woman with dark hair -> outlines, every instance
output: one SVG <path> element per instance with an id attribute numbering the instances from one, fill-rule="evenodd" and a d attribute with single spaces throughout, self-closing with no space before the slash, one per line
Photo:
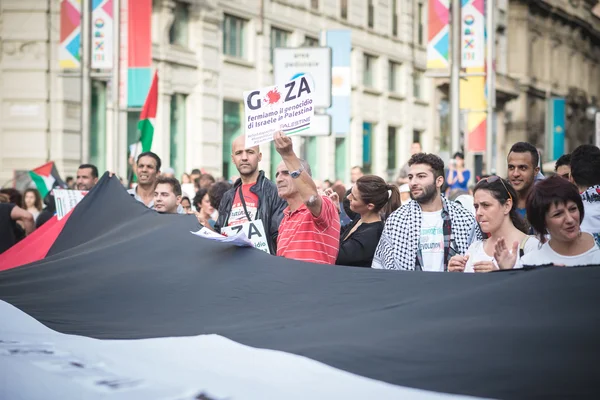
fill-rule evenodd
<path id="1" fill-rule="evenodd" d="M 35 220 L 38 216 L 42 210 L 42 201 L 41 196 L 38 190 L 34 188 L 29 188 L 24 191 L 24 203 L 26 210 L 32 214 Z"/>
<path id="2" fill-rule="evenodd" d="M 526 207 L 527 215 L 530 224 L 538 234 L 539 240 L 543 245 L 533 252 L 527 254 L 519 260 L 515 255 L 516 243 L 513 242 L 511 250 L 504 239 L 497 242 L 495 256 L 501 268 L 509 268 L 514 265 L 521 266 L 557 265 L 566 266 L 600 265 L 600 245 L 598 237 L 581 231 L 580 226 L 584 216 L 584 209 L 582 199 L 575 186 L 567 180 L 558 176 L 553 176 L 537 183 L 528 198 Z"/>
<path id="3" fill-rule="evenodd" d="M 468 192 L 468 183 L 471 177 L 471 173 L 465 166 L 464 154 L 460 152 L 457 152 L 450 161 L 447 176 L 447 180 L 446 182 L 448 186 L 447 195 L 451 193 L 456 190 L 460 190 L 464 192 Z"/>
<path id="4" fill-rule="evenodd" d="M 216 222 L 212 217 L 214 210 L 210 201 L 209 194 L 209 189 L 205 188 L 201 188 L 197 193 L 193 200 L 193 204 L 196 209 L 196 214 L 198 221 L 204 225 L 208 224 L 213 229 Z"/>
<path id="5" fill-rule="evenodd" d="M 188 196 L 183 196 L 181 200 L 181 205 L 183 209 L 185 214 L 189 214 L 193 213 L 191 202 Z"/>
<path id="6" fill-rule="evenodd" d="M 516 242 L 515 256 L 519 258 L 536 250 L 539 244 L 538 240 L 527 235 L 527 226 L 517 212 L 516 191 L 508 182 L 497 176 L 490 176 L 479 181 L 474 190 L 474 206 L 476 213 L 476 218 L 482 231 L 488 235 L 487 239 L 475 241 L 470 246 L 465 255 L 456 255 L 451 258 L 448 269 L 454 272 L 489 272 L 503 267 L 494 259 L 495 246 L 498 240 L 507 240 L 512 243 Z"/>
<path id="7" fill-rule="evenodd" d="M 335 264 L 371 268 L 373 257 L 383 230 L 385 219 L 401 205 L 400 192 L 395 185 L 386 183 L 382 178 L 372 175 L 365 175 L 358 179 L 348 196 L 351 210 L 358 214 L 351 223 L 343 228 L 340 235 L 340 250 Z M 327 193 L 339 207 L 339 196 L 330 189 Z"/>

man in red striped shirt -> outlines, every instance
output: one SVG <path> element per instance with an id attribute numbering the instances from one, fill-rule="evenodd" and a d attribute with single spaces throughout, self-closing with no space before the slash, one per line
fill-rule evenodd
<path id="1" fill-rule="evenodd" d="M 326 196 L 320 196 L 311 175 L 310 167 L 307 162 L 298 158 L 294 152 L 291 139 L 281 132 L 276 132 L 274 138 L 276 149 L 283 159 L 277 169 L 276 180 L 278 195 L 288 203 L 288 207 L 284 211 L 284 217 L 279 228 L 277 251 L 277 256 L 315 263 L 326 264 L 335 264 L 339 249 L 340 227 L 340 221 L 337 209 L 331 200 Z"/>

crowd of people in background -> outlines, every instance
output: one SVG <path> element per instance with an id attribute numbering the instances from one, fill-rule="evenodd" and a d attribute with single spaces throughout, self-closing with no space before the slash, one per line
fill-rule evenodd
<path id="1" fill-rule="evenodd" d="M 423 153 L 420 143 L 412 143 L 409 161 L 400 170 L 396 181 L 388 182 L 379 176 L 364 174 L 360 166 L 352 168 L 349 182 L 313 179 L 311 165 L 297 156 L 290 138 L 278 131 L 274 137 L 275 148 L 283 160 L 270 180 L 259 167 L 262 156 L 259 146 L 247 147 L 243 135 L 232 142 L 231 157 L 239 175 L 230 180 L 218 179 L 198 168 L 177 178 L 173 169 L 163 167 L 159 156 L 151 151 L 140 154 L 135 161 L 136 182 L 128 191 L 132 198 L 161 214 L 192 214 L 202 226 L 217 233 L 225 233 L 231 227 L 252 223 L 264 231 L 267 252 L 272 255 L 312 263 L 411 271 L 482 272 L 552 264 L 561 266 L 600 265 L 600 149 L 592 145 L 583 145 L 557 159 L 553 176 L 544 176 L 540 171 L 540 154 L 534 146 L 525 142 L 514 143 L 507 155 L 507 178 L 494 175 L 476 177 L 466 168 L 464 153 L 456 152 L 447 166 L 438 155 Z M 53 217 L 55 210 L 51 193 L 43 199 L 34 187 L 21 192 L 15 189 L 0 189 L 0 254 Z M 69 176 L 66 181 L 70 188 L 89 191 L 98 183 L 99 173 L 94 165 L 82 164 L 75 178 Z"/>

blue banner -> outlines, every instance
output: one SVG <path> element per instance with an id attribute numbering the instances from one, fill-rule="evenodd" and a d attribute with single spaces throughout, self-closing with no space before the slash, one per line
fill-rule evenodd
<path id="1" fill-rule="evenodd" d="M 564 98 L 554 97 L 548 100 L 548 108 L 546 136 L 546 152 L 549 161 L 554 161 L 564 154 L 565 150 L 566 111 L 566 104 Z"/>

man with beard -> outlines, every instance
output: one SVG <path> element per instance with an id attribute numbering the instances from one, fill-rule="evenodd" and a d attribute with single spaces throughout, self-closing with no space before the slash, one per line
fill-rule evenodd
<path id="1" fill-rule="evenodd" d="M 160 172 L 161 164 L 160 158 L 154 152 L 144 152 L 139 155 L 137 159 L 137 169 L 138 185 L 134 188 L 127 190 L 129 194 L 149 208 L 153 209 L 155 208 L 154 195 L 157 178 Z"/>
<path id="2" fill-rule="evenodd" d="M 460 205 L 445 198 L 441 193 L 441 189 L 444 183 L 444 162 L 437 155 L 431 154 L 419 153 L 412 156 L 409 162 L 409 185 L 412 201 L 393 212 L 387 220 L 371 267 L 381 269 L 431 271 L 447 271 L 450 258 L 457 254 L 464 254 L 474 240 L 480 240 L 482 235 L 474 216 Z"/>
<path id="3" fill-rule="evenodd" d="M 181 203 L 182 195 L 182 191 L 181 186 L 177 179 L 170 177 L 159 176 L 156 181 L 156 186 L 154 192 L 154 202 L 156 211 L 162 214 L 177 214 Z"/>
<path id="4" fill-rule="evenodd" d="M 98 181 L 98 170 L 96 166 L 91 164 L 83 164 L 79 166 L 77 171 L 76 184 L 76 189 L 89 191 L 95 186 Z"/>
<path id="5" fill-rule="evenodd" d="M 523 142 L 517 142 L 511 148 L 507 158 L 508 166 L 508 179 L 516 191 L 518 196 L 517 203 L 517 212 L 526 220 L 526 204 L 527 198 L 533 188 L 536 176 L 540 172 L 539 163 L 539 154 L 535 146 L 529 143 Z"/>
<path id="6" fill-rule="evenodd" d="M 216 232 L 221 233 L 222 228 L 241 225 L 252 222 L 256 225 L 262 225 L 266 236 L 266 240 L 271 254 L 276 254 L 276 248 L 279 225 L 283 217 L 283 210 L 286 206 L 286 202 L 279 198 L 276 185 L 265 177 L 264 172 L 258 169 L 258 165 L 262 158 L 259 146 L 246 147 L 244 135 L 238 137 L 233 141 L 231 158 L 240 175 L 233 187 L 223 195 L 218 210 L 218 218 L 214 228 Z M 201 221 L 207 229 L 210 225 Z"/>

